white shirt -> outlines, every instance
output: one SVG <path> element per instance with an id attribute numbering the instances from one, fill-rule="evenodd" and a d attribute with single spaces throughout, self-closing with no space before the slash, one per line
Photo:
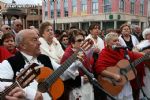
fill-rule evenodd
<path id="1" fill-rule="evenodd" d="M 46 55 L 50 57 L 49 58 L 53 59 L 56 63 L 60 64 L 60 61 L 64 53 L 64 52 L 58 40 L 54 37 L 52 43 L 49 45 L 45 39 L 41 37 L 40 39 L 39 37 L 39 40 L 41 43 L 40 47 L 41 53 Z"/>
<path id="2" fill-rule="evenodd" d="M 11 79 L 13 79 L 14 73 L 12 67 L 16 67 L 14 66 L 11 67 L 10 63 L 6 60 L 5 60 L 1 63 L 0 64 L 0 78 Z M 38 83 L 35 81 L 33 81 L 30 85 L 25 88 L 24 89 L 24 90 L 26 94 L 27 99 L 32 100 L 34 100 L 35 94 L 36 96 L 37 87 Z M 65 71 L 63 75 L 61 75 L 61 78 L 64 80 L 71 78 L 75 78 L 77 75 L 75 74 L 78 69 L 78 67 L 77 69 L 74 65 L 73 67 L 74 64 L 72 64 L 72 66 Z M 34 59 L 33 57 L 22 52 L 21 52 L 25 58 L 27 58 L 28 61 L 25 61 L 25 66 L 23 67 L 27 67 L 29 64 L 30 63 L 36 63 L 40 65 L 42 64 L 39 62 L 38 61 L 35 57 Z M 8 86 L 12 83 L 4 82 L 0 82 L 0 91 L 3 91 L 5 88 L 5 86 Z M 59 66 L 60 68 L 60 65 L 56 63 L 52 60 L 51 61 L 52 65 L 54 70 L 56 70 Z M 48 93 L 44 93 L 42 94 L 44 99 L 45 100 L 51 100 L 50 95 L 49 97 Z"/>
<path id="3" fill-rule="evenodd" d="M 93 40 L 94 44 L 95 49 L 96 48 L 99 48 L 100 50 L 101 51 L 104 47 L 104 42 L 101 38 L 97 36 L 97 42 L 95 42 L 91 34 L 89 34 L 86 38 L 86 39 L 90 39 L 89 38 Z"/>
<path id="4" fill-rule="evenodd" d="M 133 35 L 131 35 L 132 43 L 133 43 L 133 47 L 137 45 L 139 42 L 135 36 Z M 122 46 L 127 46 L 123 38 L 122 39 L 122 35 L 119 36 L 119 41 Z"/>

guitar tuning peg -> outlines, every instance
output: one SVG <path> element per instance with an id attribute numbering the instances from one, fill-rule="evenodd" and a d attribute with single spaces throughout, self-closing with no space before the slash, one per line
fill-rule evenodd
<path id="1" fill-rule="evenodd" d="M 24 68 L 22 68 L 21 67 L 20 72 L 24 70 Z"/>
<path id="2" fill-rule="evenodd" d="M 19 72 L 16 72 L 16 76 L 19 76 Z"/>

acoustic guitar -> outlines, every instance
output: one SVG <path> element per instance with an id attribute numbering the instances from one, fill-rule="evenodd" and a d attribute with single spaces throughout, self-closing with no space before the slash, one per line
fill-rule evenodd
<path id="1" fill-rule="evenodd" d="M 39 81 L 38 90 L 43 93 L 45 92 L 49 93 L 49 94 L 52 98 L 53 100 L 57 100 L 63 93 L 64 89 L 64 85 L 62 80 L 59 78 L 64 72 L 77 58 L 78 53 L 81 52 L 85 51 L 92 47 L 93 43 L 94 42 L 90 39 L 85 40 L 81 45 L 81 48 L 78 50 L 67 59 L 58 69 L 54 71 L 46 67 L 42 67 L 41 69 L 41 73 L 40 74 L 37 78 L 38 83 Z"/>
<path id="2" fill-rule="evenodd" d="M 16 87 L 19 87 L 24 88 L 30 84 L 28 83 L 31 83 L 40 73 L 40 69 L 39 69 L 37 64 L 34 63 L 28 66 L 28 67 L 23 69 L 19 74 L 19 76 L 18 74 L 14 83 L 8 87 L 3 91 L 0 93 L 0 100 L 5 100 L 5 96 L 13 89 Z"/>
<path id="3" fill-rule="evenodd" d="M 121 76 L 122 80 L 118 82 L 113 79 L 109 77 L 105 77 L 101 75 L 98 76 L 98 81 L 101 86 L 109 93 L 114 96 L 118 95 L 120 93 L 127 81 L 133 80 L 135 78 L 135 74 L 134 73 L 132 69 L 131 71 L 131 67 L 132 65 L 135 69 L 135 65 L 136 66 L 142 62 L 150 59 L 150 52 L 148 53 L 147 53 L 142 57 L 138 59 L 131 63 L 131 66 L 129 62 L 129 61 L 124 59 L 119 61 L 115 66 L 107 67 L 106 70 L 113 73 L 117 74 Z M 136 69 L 135 72 L 136 74 Z"/>

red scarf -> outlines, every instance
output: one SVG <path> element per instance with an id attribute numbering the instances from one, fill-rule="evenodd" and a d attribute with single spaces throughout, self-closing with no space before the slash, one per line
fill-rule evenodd
<path id="1" fill-rule="evenodd" d="M 0 62 L 2 62 L 2 61 L 7 59 L 8 58 L 12 55 L 7 49 L 1 46 L 0 47 Z"/>

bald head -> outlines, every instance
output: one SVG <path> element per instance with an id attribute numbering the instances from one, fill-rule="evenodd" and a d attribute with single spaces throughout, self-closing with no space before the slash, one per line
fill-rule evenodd
<path id="1" fill-rule="evenodd" d="M 40 54 L 40 46 L 39 37 L 37 33 L 33 30 L 29 29 L 23 29 L 25 30 L 21 30 L 16 36 L 16 44 L 20 51 L 21 51 L 27 54 L 32 56 L 36 56 Z"/>
<path id="2" fill-rule="evenodd" d="M 22 21 L 19 19 L 15 19 L 13 22 L 13 24 L 20 23 L 22 24 Z"/>
<path id="3" fill-rule="evenodd" d="M 15 39 L 17 47 L 18 45 L 19 47 L 20 42 L 21 43 L 33 34 L 38 34 L 33 30 L 29 29 L 25 29 L 23 30 L 22 30 L 17 34 Z"/>
<path id="4" fill-rule="evenodd" d="M 17 34 L 21 29 L 22 31 L 23 26 L 22 21 L 19 19 L 17 19 L 13 21 L 13 28 Z"/>

